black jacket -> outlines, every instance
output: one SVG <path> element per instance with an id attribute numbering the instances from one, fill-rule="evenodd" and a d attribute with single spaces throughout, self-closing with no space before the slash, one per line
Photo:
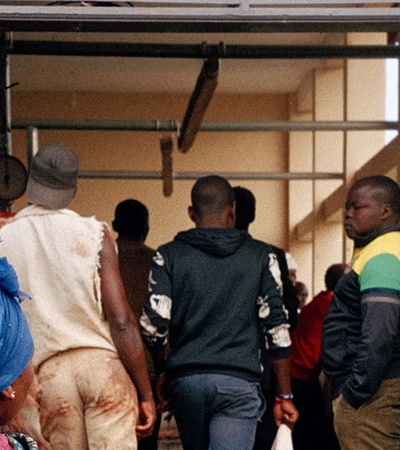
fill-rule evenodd
<path id="1" fill-rule="evenodd" d="M 261 374 L 259 356 L 259 336 L 263 332 L 271 358 L 288 358 L 290 343 L 288 325 L 279 290 L 273 274 L 277 267 L 276 256 L 268 245 L 251 238 L 246 232 L 234 229 L 195 228 L 178 234 L 173 241 L 159 248 L 152 264 L 150 290 L 141 322 L 143 335 L 149 345 L 165 346 L 169 338 L 170 351 L 167 367 L 168 374 L 176 375 L 203 372 L 224 373 L 249 379 L 259 379 Z"/>
<path id="2" fill-rule="evenodd" d="M 322 369 L 332 383 L 332 398 L 338 397 L 341 393 L 354 408 L 358 408 L 375 394 L 383 380 L 400 377 L 400 230 L 391 230 L 362 243 L 362 248 L 357 241 L 351 267 L 345 275 L 341 277 L 334 291 L 334 297 L 325 320 L 322 348 Z"/>

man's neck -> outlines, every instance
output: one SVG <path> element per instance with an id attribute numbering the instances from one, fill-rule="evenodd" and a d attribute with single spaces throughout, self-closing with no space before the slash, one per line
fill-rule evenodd
<path id="1" fill-rule="evenodd" d="M 400 231 L 400 225 L 396 223 L 384 228 L 384 229 L 374 231 L 369 234 L 365 236 L 357 236 L 353 238 L 355 248 L 359 248 L 364 247 L 377 238 L 377 237 L 392 231 Z"/>
<path id="2" fill-rule="evenodd" d="M 198 218 L 195 223 L 196 224 L 196 228 L 208 228 L 227 229 L 232 228 L 232 225 L 231 227 L 228 219 L 227 221 L 227 217 L 219 215 L 208 215 L 201 218 Z"/>

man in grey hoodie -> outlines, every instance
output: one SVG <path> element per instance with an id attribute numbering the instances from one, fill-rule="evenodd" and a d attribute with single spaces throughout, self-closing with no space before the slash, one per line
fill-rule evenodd
<path id="1" fill-rule="evenodd" d="M 152 263 L 149 292 L 141 320 L 142 334 L 154 357 L 158 374 L 165 371 L 164 394 L 174 412 L 184 449 L 189 450 L 225 449 L 234 450 L 252 449 L 257 423 L 265 407 L 260 387 L 261 369 L 259 354 L 260 332 L 264 336 L 265 344 L 277 377 L 277 393 L 274 410 L 277 425 L 285 423 L 292 427 L 299 415 L 292 402 L 289 373 L 290 340 L 287 320 L 276 279 L 279 274 L 275 255 L 269 245 L 251 238 L 247 232 L 235 229 L 235 194 L 227 180 L 218 176 L 207 176 L 198 180 L 192 189 L 189 216 L 197 227 L 177 234 L 173 241 L 160 247 L 156 252 Z"/>

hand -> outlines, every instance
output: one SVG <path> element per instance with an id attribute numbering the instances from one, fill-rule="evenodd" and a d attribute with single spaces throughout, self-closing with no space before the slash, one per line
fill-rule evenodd
<path id="1" fill-rule="evenodd" d="M 156 419 L 156 410 L 155 405 L 153 401 L 140 401 L 139 404 L 139 416 L 138 421 L 136 426 L 136 430 L 137 438 L 140 439 L 148 437 L 152 434 Z"/>
<path id="2" fill-rule="evenodd" d="M 284 423 L 290 428 L 293 429 L 294 425 L 298 419 L 299 415 L 297 410 L 292 401 L 285 401 L 279 402 L 275 401 L 274 408 L 274 413 L 275 423 L 277 427 Z"/>

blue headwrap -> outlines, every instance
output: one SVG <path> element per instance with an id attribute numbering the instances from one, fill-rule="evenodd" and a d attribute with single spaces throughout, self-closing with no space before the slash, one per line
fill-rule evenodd
<path id="1" fill-rule="evenodd" d="M 27 366 L 33 354 L 34 347 L 28 324 L 20 305 L 21 298 L 27 295 L 20 291 L 17 276 L 14 268 L 10 265 L 5 257 L 0 258 L 0 391 L 4 390 L 12 384 L 21 374 Z"/>

